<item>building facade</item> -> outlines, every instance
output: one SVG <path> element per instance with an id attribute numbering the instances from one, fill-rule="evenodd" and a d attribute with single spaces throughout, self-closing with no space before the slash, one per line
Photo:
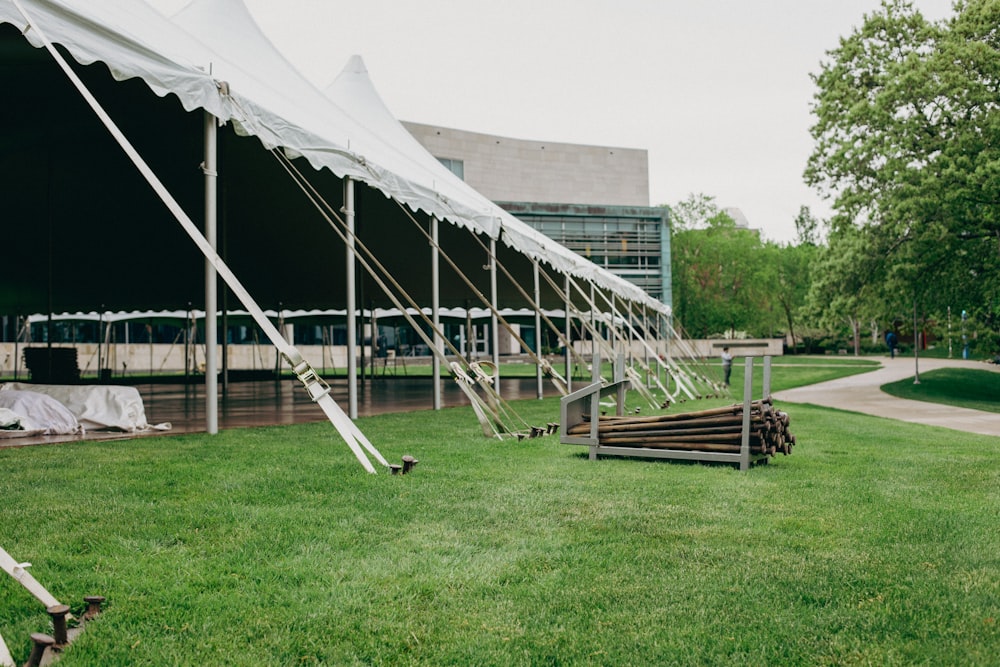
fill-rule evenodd
<path id="1" fill-rule="evenodd" d="M 664 303 L 671 305 L 670 234 L 668 211 L 662 207 L 649 207 L 648 151 L 640 149 L 585 145 L 517 139 L 423 124 L 403 122 L 404 126 L 425 148 L 472 187 L 521 220 L 597 264 L 635 284 Z"/>

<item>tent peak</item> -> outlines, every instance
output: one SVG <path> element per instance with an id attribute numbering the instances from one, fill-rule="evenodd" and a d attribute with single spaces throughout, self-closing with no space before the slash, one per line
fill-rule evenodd
<path id="1" fill-rule="evenodd" d="M 361 55 L 357 54 L 353 54 L 348 60 L 341 73 L 362 74 L 368 75 L 368 71 Z"/>

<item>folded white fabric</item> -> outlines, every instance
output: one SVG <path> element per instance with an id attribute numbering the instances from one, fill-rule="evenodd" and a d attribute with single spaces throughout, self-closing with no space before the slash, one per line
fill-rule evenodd
<path id="1" fill-rule="evenodd" d="M 124 431 L 146 430 L 150 428 L 146 419 L 143 402 L 140 394 L 134 387 L 114 385 L 51 385 L 20 383 L 5 383 L 0 389 L 0 395 L 10 391 L 32 392 L 49 396 L 65 406 L 76 418 L 85 430 L 116 429 Z"/>
<path id="2" fill-rule="evenodd" d="M 9 389 L 0 392 L 0 410 L 9 418 L 12 414 L 21 427 L 15 431 L 20 431 L 53 435 L 75 434 L 82 432 L 83 428 L 74 414 L 64 405 L 53 397 L 32 391 Z"/>

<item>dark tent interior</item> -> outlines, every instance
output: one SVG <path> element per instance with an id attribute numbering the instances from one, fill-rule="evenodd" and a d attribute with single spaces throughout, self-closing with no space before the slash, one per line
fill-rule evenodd
<path id="1" fill-rule="evenodd" d="M 0 24 L 0 86 L 6 92 L 0 120 L 7 129 L 0 141 L 0 197 L 7 249 L 0 267 L 0 314 L 18 314 L 71 311 L 198 308 L 204 305 L 204 261 L 201 254 L 45 50 L 32 48 L 13 26 Z M 262 308 L 344 308 L 345 245 L 278 161 L 256 138 L 237 136 L 228 125 L 219 131 L 219 253 Z M 201 228 L 204 215 L 204 115 L 184 112 L 175 96 L 156 97 L 141 80 L 114 81 L 104 63 L 82 66 L 73 67 L 193 221 Z M 357 236 L 420 305 L 431 305 L 431 250 L 428 240 L 396 202 L 360 183 L 356 186 Z M 483 294 L 489 295 L 488 255 L 469 231 L 441 222 L 441 246 Z M 483 305 L 443 259 L 441 263 L 441 306 Z M 343 181 L 327 170 L 317 172 L 299 159 L 295 163 L 335 212 L 342 208 Z M 530 294 L 532 285 L 532 262 L 498 241 L 498 259 Z M 392 303 L 359 266 L 359 306 L 392 307 Z M 503 273 L 498 274 L 499 304 L 516 308 L 529 305 Z M 564 304 L 542 280 L 543 306 L 558 309 Z M 413 216 L 426 231 L 428 215 L 416 212 Z M 228 308 L 241 307 L 229 297 Z"/>

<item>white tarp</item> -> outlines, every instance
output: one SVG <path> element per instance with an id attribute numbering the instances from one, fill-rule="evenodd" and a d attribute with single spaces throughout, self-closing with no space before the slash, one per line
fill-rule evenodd
<path id="1" fill-rule="evenodd" d="M 13 437 L 33 435 L 68 435 L 80 433 L 84 430 L 76 417 L 68 408 L 55 398 L 39 392 L 5 388 L 0 393 L 0 425 L 4 430 L 0 432 L 0 437 Z"/>
<path id="2" fill-rule="evenodd" d="M 25 393 L 32 392 L 49 396 L 63 405 L 72 413 L 83 428 L 89 430 L 114 429 L 130 432 L 147 430 L 154 428 L 161 430 L 170 429 L 169 423 L 154 426 L 148 425 L 141 396 L 134 387 L 114 385 L 48 385 L 10 382 L 0 386 L 0 396 L 9 392 Z"/>

